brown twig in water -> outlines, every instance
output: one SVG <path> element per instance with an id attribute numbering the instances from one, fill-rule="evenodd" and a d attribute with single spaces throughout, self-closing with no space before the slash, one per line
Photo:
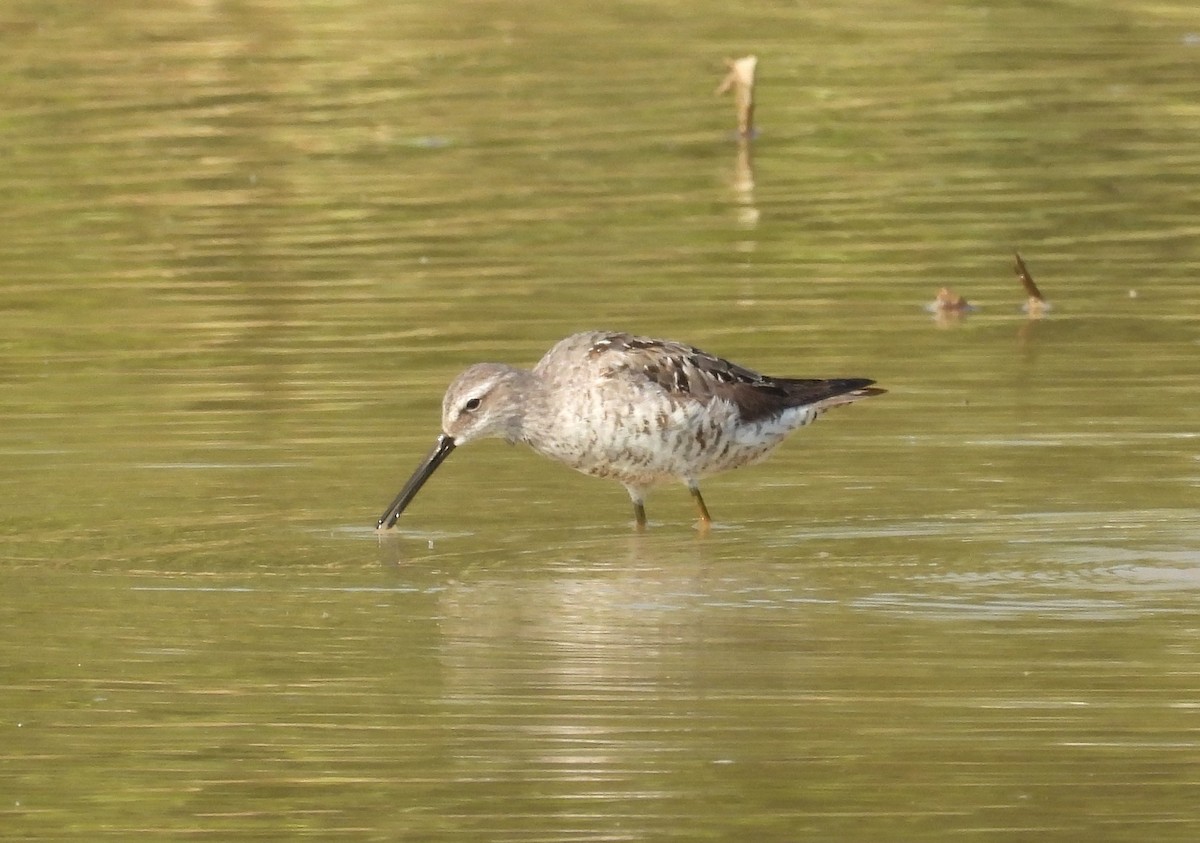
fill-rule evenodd
<path id="1" fill-rule="evenodd" d="M 952 312 L 965 312 L 970 310 L 971 306 L 965 298 L 948 287 L 944 287 L 939 290 L 931 308 L 935 312 L 945 313 Z"/>
<path id="2" fill-rule="evenodd" d="M 1032 299 L 1044 302 L 1044 298 L 1033 279 L 1019 253 L 1014 252 L 1015 263 L 1014 268 L 1025 292 Z"/>
<path id="3" fill-rule="evenodd" d="M 975 308 L 964 297 L 947 287 L 943 287 L 938 291 L 934 301 L 926 305 L 925 309 L 933 315 L 938 325 L 945 327 L 960 321 Z"/>
<path id="4" fill-rule="evenodd" d="M 723 95 L 732 89 L 734 93 L 739 135 L 744 138 L 753 137 L 754 87 L 757 58 L 754 54 L 737 59 L 726 59 L 726 65 L 729 69 L 727 74 L 716 90 L 716 95 Z"/>
<path id="5" fill-rule="evenodd" d="M 1028 298 L 1023 309 L 1032 316 L 1040 316 L 1049 306 L 1032 277 L 1019 253 L 1014 252 L 1014 269 Z"/>

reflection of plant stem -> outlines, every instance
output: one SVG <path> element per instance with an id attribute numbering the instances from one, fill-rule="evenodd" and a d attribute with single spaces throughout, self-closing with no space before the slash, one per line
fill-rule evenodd
<path id="1" fill-rule="evenodd" d="M 759 212 L 755 204 L 754 190 L 755 186 L 750 140 L 746 137 L 738 137 L 737 152 L 734 171 L 733 187 L 738 206 L 737 214 L 739 222 L 746 227 L 754 227 L 759 219 Z"/>
<path id="2" fill-rule="evenodd" d="M 1034 326 L 1038 323 L 1032 318 L 1025 321 L 1018 330 L 1018 346 L 1031 358 L 1036 349 L 1035 339 L 1036 331 Z"/>
<path id="3" fill-rule="evenodd" d="M 749 139 L 753 134 L 754 88 L 757 56 L 751 55 L 736 59 L 726 59 L 726 65 L 730 69 L 716 91 L 717 96 L 724 94 L 732 89 L 734 92 L 739 136 Z"/>

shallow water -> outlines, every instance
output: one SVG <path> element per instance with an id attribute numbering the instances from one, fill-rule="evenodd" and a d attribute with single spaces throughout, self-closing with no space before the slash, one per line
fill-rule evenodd
<path id="1" fill-rule="evenodd" d="M 0 549 L 0 822 L 13 838 L 656 840 L 1002 839 L 1191 840 L 1197 838 L 1200 441 L 1193 398 L 1200 368 L 1195 73 L 1200 41 L 1190 4 L 956 5 L 863 2 L 793 6 L 398 3 L 30 3 L 0 12 L 3 121 L 0 380 Z M 462 448 L 440 470 L 389 536 L 372 524 L 436 435 L 441 390 L 461 367 L 484 358 L 529 365 L 561 335 L 601 326 L 679 338 L 772 374 L 876 377 L 890 394 L 833 412 L 762 464 L 703 485 L 717 528 L 700 537 L 682 487 L 650 496 L 650 531 L 634 535 L 625 491 L 493 441 Z M 759 133 L 747 158 L 732 140 L 732 103 L 712 96 L 726 55 L 760 55 Z M 1031 321 L 1010 264 L 1018 248 L 1055 309 Z M 922 309 L 947 284 L 979 306 L 963 320 L 941 325 Z"/>

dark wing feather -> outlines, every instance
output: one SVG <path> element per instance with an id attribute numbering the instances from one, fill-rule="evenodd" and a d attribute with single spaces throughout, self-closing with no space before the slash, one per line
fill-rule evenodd
<path id="1" fill-rule="evenodd" d="M 621 353 L 611 372 L 637 372 L 675 398 L 706 401 L 716 396 L 735 405 L 744 421 L 751 422 L 769 418 L 791 408 L 827 402 L 822 409 L 884 392 L 880 389 L 867 389 L 875 381 L 863 378 L 843 379 L 794 379 L 769 377 L 684 344 L 633 336 L 628 334 L 609 334 L 592 346 L 591 354 L 597 355 L 612 351 Z"/>

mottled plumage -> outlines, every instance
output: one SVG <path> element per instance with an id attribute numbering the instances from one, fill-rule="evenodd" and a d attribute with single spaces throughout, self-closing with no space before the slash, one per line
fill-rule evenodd
<path id="1" fill-rule="evenodd" d="M 443 435 L 378 522 L 381 529 L 392 526 L 426 480 L 455 447 L 477 438 L 497 437 L 530 445 L 534 450 L 589 475 L 614 479 L 626 487 L 634 505 L 637 525 L 645 526 L 644 497 L 649 488 L 672 480 L 686 483 L 695 499 L 703 527 L 711 521 L 697 485 L 701 477 L 752 463 L 768 455 L 793 430 L 811 422 L 826 409 L 884 392 L 867 379 L 792 379 L 765 376 L 685 344 L 611 332 L 584 332 L 562 339 L 530 371 L 496 363 L 475 364 L 457 377 L 443 399 Z"/>

